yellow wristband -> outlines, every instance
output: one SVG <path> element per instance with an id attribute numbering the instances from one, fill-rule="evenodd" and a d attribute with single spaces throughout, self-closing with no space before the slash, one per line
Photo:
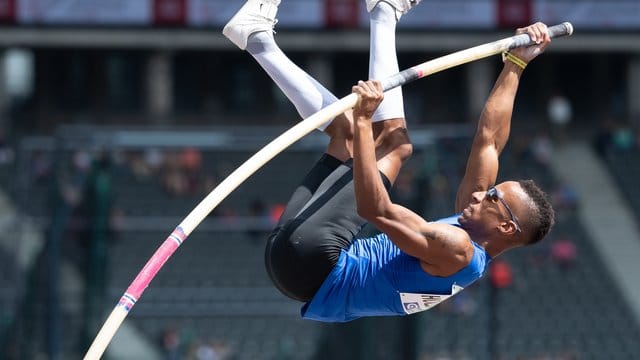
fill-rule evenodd
<path id="1" fill-rule="evenodd" d="M 507 60 L 524 70 L 528 63 L 507 51 L 506 51 L 502 53 L 503 62 Z"/>

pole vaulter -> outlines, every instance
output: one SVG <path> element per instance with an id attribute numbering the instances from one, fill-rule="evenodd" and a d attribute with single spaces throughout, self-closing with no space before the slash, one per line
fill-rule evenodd
<path id="1" fill-rule="evenodd" d="M 165 240 L 148 261 L 126 290 L 105 322 L 85 355 L 84 360 L 99 359 L 102 355 L 127 315 L 141 297 L 144 291 L 168 259 L 215 207 L 251 175 L 273 158 L 295 142 L 330 120 L 355 106 L 358 98 L 357 94 L 353 93 L 335 102 L 295 125 L 265 146 L 235 170 L 199 203 Z M 460 65 L 502 53 L 515 48 L 532 45 L 532 41 L 528 34 L 520 34 L 463 50 L 419 64 L 382 80 L 382 88 L 386 91 L 438 72 Z M 573 34 L 573 26 L 566 22 L 548 28 L 551 38 Z"/>

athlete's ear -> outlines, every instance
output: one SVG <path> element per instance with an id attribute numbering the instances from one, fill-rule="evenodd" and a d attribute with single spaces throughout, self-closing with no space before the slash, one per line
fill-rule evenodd
<path id="1" fill-rule="evenodd" d="M 514 235 L 517 231 L 518 233 L 517 226 L 512 220 L 507 220 L 509 221 L 504 221 L 499 224 L 499 229 L 502 234 L 507 235 Z"/>

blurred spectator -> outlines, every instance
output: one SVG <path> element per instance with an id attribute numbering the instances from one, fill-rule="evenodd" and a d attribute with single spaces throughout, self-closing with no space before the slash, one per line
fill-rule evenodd
<path id="1" fill-rule="evenodd" d="M 611 118 L 606 118 L 600 124 L 594 143 L 595 148 L 599 155 L 603 155 L 608 151 L 612 150 L 617 151 L 627 151 L 636 148 L 638 142 L 636 139 L 636 135 L 633 130 L 628 124 L 617 121 Z"/>
<path id="2" fill-rule="evenodd" d="M 276 204 L 271 207 L 269 214 L 270 220 L 273 225 L 277 224 L 281 217 L 285 209 L 286 205 L 284 204 Z"/>
<path id="3" fill-rule="evenodd" d="M 145 182 L 149 180 L 152 174 L 151 171 L 142 155 L 137 153 L 135 153 L 130 155 L 129 165 L 132 172 L 136 179 L 141 182 Z"/>
<path id="4" fill-rule="evenodd" d="M 510 287 L 512 285 L 513 279 L 512 270 L 510 265 L 506 262 L 499 259 L 495 259 L 492 263 L 489 270 L 489 276 L 491 284 L 495 289 L 502 289 Z"/>
<path id="5" fill-rule="evenodd" d="M 182 151 L 180 155 L 182 171 L 183 171 L 186 179 L 187 180 L 188 192 L 192 194 L 197 192 L 200 187 L 202 175 L 201 173 L 202 163 L 202 156 L 199 150 L 194 148 L 187 148 Z"/>
<path id="6" fill-rule="evenodd" d="M 565 236 L 561 236 L 552 244 L 551 249 L 551 254 L 552 258 L 557 265 L 563 270 L 569 270 L 574 266 L 576 259 L 577 252 L 576 247 L 573 241 L 569 238 Z"/>
<path id="7" fill-rule="evenodd" d="M 171 195 L 180 196 L 186 195 L 188 193 L 189 187 L 188 181 L 186 177 L 183 172 L 178 169 L 169 169 L 164 175 L 163 183 L 166 191 Z"/>
<path id="8" fill-rule="evenodd" d="M 91 170 L 93 162 L 93 156 L 88 151 L 80 150 L 74 153 L 72 157 L 72 166 L 70 174 L 64 173 L 59 181 L 60 191 L 62 199 L 66 204 L 76 208 L 83 201 L 87 177 Z"/>
<path id="9" fill-rule="evenodd" d="M 621 124 L 615 128 L 612 138 L 612 144 L 614 149 L 620 151 L 626 151 L 630 150 L 635 147 L 635 136 L 631 127 L 625 124 Z"/>
<path id="10" fill-rule="evenodd" d="M 566 210 L 576 210 L 578 206 L 579 198 L 577 191 L 571 186 L 565 183 L 561 183 L 552 193 L 551 196 L 554 207 L 557 211 Z"/>
<path id="11" fill-rule="evenodd" d="M 532 139 L 530 146 L 531 152 L 535 161 L 542 165 L 549 165 L 553 155 L 553 144 L 550 136 L 546 133 L 539 133 L 536 137 Z"/>
<path id="12" fill-rule="evenodd" d="M 216 353 L 216 352 L 210 343 L 206 342 L 203 342 L 197 347 L 195 355 L 196 355 L 196 360 L 219 360 L 220 358 Z"/>
<path id="13" fill-rule="evenodd" d="M 163 152 L 155 148 L 151 148 L 146 150 L 144 154 L 144 162 L 148 171 L 151 175 L 155 175 L 161 170 L 164 165 L 165 157 Z"/>
<path id="14" fill-rule="evenodd" d="M 179 196 L 187 195 L 189 188 L 188 180 L 182 166 L 180 157 L 177 153 L 173 152 L 168 154 L 165 163 L 162 180 L 165 189 L 170 195 Z"/>
<path id="15" fill-rule="evenodd" d="M 31 157 L 30 166 L 31 176 L 35 182 L 47 182 L 52 172 L 52 165 L 50 155 L 49 153 L 45 152 L 38 151 L 33 153 Z"/>
<path id="16" fill-rule="evenodd" d="M 138 181 L 143 182 L 149 181 L 153 177 L 157 175 L 163 168 L 165 164 L 165 153 L 155 148 L 151 148 L 140 152 L 133 152 L 128 154 L 129 167 Z"/>
<path id="17" fill-rule="evenodd" d="M 202 156 L 199 150 L 194 148 L 186 148 L 181 153 L 181 161 L 183 166 L 186 171 L 191 172 L 195 172 L 200 171 L 202 163 Z"/>
<path id="18" fill-rule="evenodd" d="M 163 161 L 164 165 L 162 177 L 163 186 L 170 195 L 181 196 L 199 194 L 203 189 L 211 191 L 215 186 L 215 179 L 209 176 L 203 179 L 202 170 L 202 156 L 199 150 L 192 148 L 188 148 L 178 152 L 172 152 L 168 153 Z"/>
<path id="19" fill-rule="evenodd" d="M 548 118 L 551 123 L 554 134 L 554 138 L 558 141 L 564 141 L 566 129 L 572 119 L 573 113 L 571 104 L 568 98 L 558 92 L 549 99 L 547 106 Z"/>
<path id="20" fill-rule="evenodd" d="M 178 360 L 182 358 L 180 351 L 180 338 L 179 334 L 175 329 L 171 328 L 166 328 L 162 336 L 162 348 L 164 352 L 166 360 Z"/>
<path id="21" fill-rule="evenodd" d="M 83 198 L 83 188 L 82 188 L 84 184 L 75 183 L 75 182 L 70 181 L 68 182 L 63 182 L 61 185 L 60 191 L 62 199 L 66 205 L 73 207 L 78 206 L 81 202 Z"/>
<path id="22" fill-rule="evenodd" d="M 74 153 L 73 158 L 73 170 L 79 173 L 86 174 L 91 168 L 93 160 L 92 155 L 88 151 L 84 150 L 79 150 Z"/>

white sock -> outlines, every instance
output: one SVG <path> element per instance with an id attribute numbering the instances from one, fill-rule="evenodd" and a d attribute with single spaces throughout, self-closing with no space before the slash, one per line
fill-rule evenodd
<path id="1" fill-rule="evenodd" d="M 370 44 L 369 79 L 382 80 L 400 71 L 396 55 L 396 42 L 395 37 L 397 20 L 396 19 L 395 9 L 388 3 L 380 1 L 370 13 Z M 385 98 L 376 111 L 371 119 L 375 122 L 395 118 L 404 118 L 404 113 L 403 96 L 401 87 L 397 87 L 385 93 Z"/>
<path id="2" fill-rule="evenodd" d="M 307 73 L 300 68 L 287 57 L 278 46 L 271 34 L 264 32 L 258 32 L 249 36 L 246 50 L 250 53 L 293 104 L 296 108 L 298 112 L 303 118 L 307 118 L 321 109 L 337 100 L 333 94 Z M 331 122 L 327 122 L 327 123 L 317 129 L 324 130 Z"/>

